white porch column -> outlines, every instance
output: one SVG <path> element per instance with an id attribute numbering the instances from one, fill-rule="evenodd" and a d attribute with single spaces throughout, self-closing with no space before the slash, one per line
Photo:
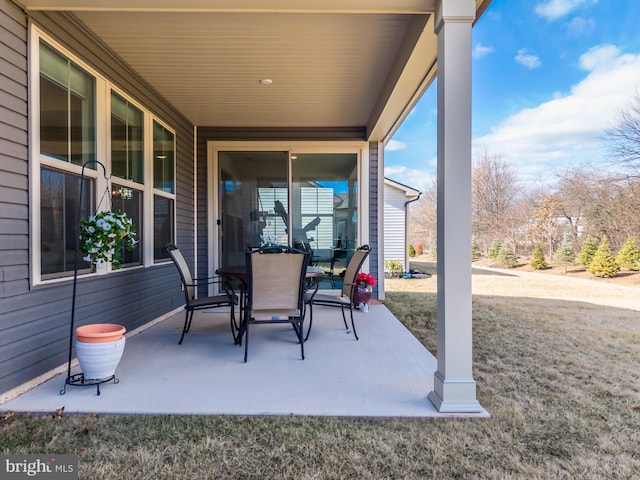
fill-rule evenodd
<path id="1" fill-rule="evenodd" d="M 437 367 L 434 380 L 434 390 L 427 396 L 440 412 L 484 412 L 476 398 L 476 385 L 472 375 L 471 210 L 471 35 L 472 23 L 475 18 L 475 0 L 440 0 L 436 13 L 435 31 L 438 36 L 438 130 L 437 177 Z"/>

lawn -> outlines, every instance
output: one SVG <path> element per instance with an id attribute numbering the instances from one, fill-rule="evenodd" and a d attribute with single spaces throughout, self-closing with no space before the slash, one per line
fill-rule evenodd
<path id="1" fill-rule="evenodd" d="M 564 300 L 474 295 L 474 371 L 480 403 L 491 413 L 491 419 L 358 419 L 291 417 L 137 416 L 68 416 L 63 413 L 37 417 L 7 414 L 1 421 L 0 452 L 5 453 L 79 453 L 81 479 L 215 479 L 248 478 L 342 479 L 346 478 L 525 479 L 640 479 L 640 317 L 638 311 Z M 431 351 L 435 352 L 436 299 L 433 291 L 397 291 L 388 293 L 385 303 Z"/>

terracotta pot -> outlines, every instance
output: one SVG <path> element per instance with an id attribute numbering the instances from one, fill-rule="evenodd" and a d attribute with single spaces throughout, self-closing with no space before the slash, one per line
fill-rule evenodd
<path id="1" fill-rule="evenodd" d="M 75 330 L 77 341 L 87 343 L 98 343 L 113 342 L 121 339 L 126 331 L 126 328 L 120 325 L 114 324 L 91 324 L 79 327 Z"/>

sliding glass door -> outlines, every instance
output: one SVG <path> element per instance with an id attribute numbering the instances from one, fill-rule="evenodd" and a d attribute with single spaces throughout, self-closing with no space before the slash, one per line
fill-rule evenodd
<path id="1" fill-rule="evenodd" d="M 247 247 L 260 246 L 266 238 L 312 252 L 312 264 L 325 270 L 332 282 L 324 282 L 327 287 L 339 288 L 340 280 L 339 274 L 357 246 L 358 196 L 358 153 L 312 153 L 289 151 L 218 151 L 219 206 L 218 223 L 219 266 L 235 266 L 244 264 L 244 253 Z"/>

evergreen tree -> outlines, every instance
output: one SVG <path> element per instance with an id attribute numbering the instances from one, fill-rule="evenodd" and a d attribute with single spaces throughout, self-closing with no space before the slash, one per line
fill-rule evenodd
<path id="1" fill-rule="evenodd" d="M 475 260 L 480 258 L 481 257 L 481 253 L 479 247 L 479 246 L 475 237 L 473 237 L 472 240 L 472 260 Z"/>
<path id="2" fill-rule="evenodd" d="M 530 264 L 534 269 L 539 270 L 545 269 L 548 266 L 545 259 L 541 244 L 537 243 L 534 250 L 532 258 Z"/>
<path id="3" fill-rule="evenodd" d="M 502 242 L 499 240 L 494 240 L 492 243 L 488 252 L 488 257 L 492 259 L 497 259 L 500 252 L 502 248 Z"/>
<path id="4" fill-rule="evenodd" d="M 429 253 L 430 257 L 434 258 L 435 260 L 437 257 L 437 248 L 436 244 L 433 244 L 430 249 Z"/>
<path id="5" fill-rule="evenodd" d="M 412 245 L 414 244 L 409 244 L 409 256 L 411 257 L 415 257 L 416 255 L 416 251 L 414 246 Z"/>
<path id="6" fill-rule="evenodd" d="M 632 271 L 636 271 L 640 270 L 640 250 L 636 242 L 633 238 L 629 237 L 625 242 L 622 248 L 618 253 L 616 260 L 619 266 Z"/>
<path id="7" fill-rule="evenodd" d="M 496 259 L 499 265 L 505 268 L 512 268 L 516 266 L 517 262 L 517 258 L 513 250 L 509 244 L 503 244 L 500 249 L 500 251 Z"/>
<path id="8" fill-rule="evenodd" d="M 606 236 L 603 237 L 599 245 L 588 269 L 589 272 L 598 277 L 609 278 L 615 277 L 619 273 L 620 268 L 613 254 Z"/>
<path id="9" fill-rule="evenodd" d="M 583 266 L 589 267 L 597 249 L 597 245 L 594 238 L 589 234 L 583 243 L 581 250 L 579 254 L 578 263 Z"/>
<path id="10" fill-rule="evenodd" d="M 567 265 L 574 265 L 575 261 L 575 253 L 568 233 L 565 233 L 563 237 L 563 241 L 556 252 L 554 258 L 554 265 L 564 266 L 564 273 L 567 273 Z"/>

